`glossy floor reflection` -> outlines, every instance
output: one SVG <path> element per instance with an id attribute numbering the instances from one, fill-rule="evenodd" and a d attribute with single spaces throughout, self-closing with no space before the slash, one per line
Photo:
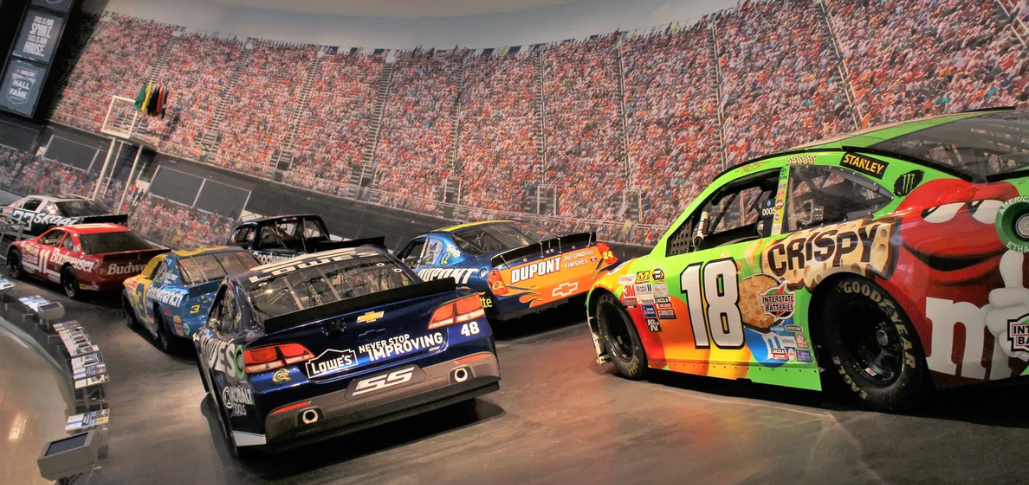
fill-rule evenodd
<path id="1" fill-rule="evenodd" d="M 66 395 L 66 389 L 56 368 L 36 348 L 9 331 L 6 322 L 0 322 L 0 483 L 7 485 L 29 485 L 53 483 L 40 478 L 36 461 L 45 443 L 65 436 L 64 427 L 70 396 Z"/>

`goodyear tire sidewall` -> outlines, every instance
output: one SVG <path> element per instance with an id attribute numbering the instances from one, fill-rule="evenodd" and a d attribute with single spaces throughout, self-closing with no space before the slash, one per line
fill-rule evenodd
<path id="1" fill-rule="evenodd" d="M 631 318 L 615 297 L 609 294 L 605 294 L 598 300 L 598 324 L 601 334 L 602 342 L 606 351 L 614 364 L 624 376 L 634 379 L 638 379 L 642 377 L 647 368 L 647 361 L 641 340 Z M 629 335 L 632 350 L 632 354 L 628 360 L 622 359 L 614 349 L 613 337 L 610 332 L 610 325 L 624 325 Z M 608 322 L 606 317 L 610 312 L 619 314 L 622 321 Z"/>
<path id="2" fill-rule="evenodd" d="M 831 365 L 833 372 L 842 382 L 847 391 L 871 408 L 890 411 L 899 411 L 914 405 L 929 390 L 927 365 L 915 328 L 896 300 L 877 284 L 864 278 L 848 277 L 835 282 L 822 309 L 822 323 L 826 352 L 824 356 Z M 840 319 L 832 316 L 846 304 L 853 301 L 863 301 L 872 304 L 894 327 L 903 347 L 902 365 L 898 379 L 887 385 L 878 384 L 865 376 L 854 357 L 845 346 Z"/>

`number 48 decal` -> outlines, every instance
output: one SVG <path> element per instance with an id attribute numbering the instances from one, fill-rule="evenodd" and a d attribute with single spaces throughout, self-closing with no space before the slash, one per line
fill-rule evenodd
<path id="1" fill-rule="evenodd" d="M 680 276 L 680 287 L 685 295 L 696 345 L 697 348 L 709 348 L 712 340 L 718 348 L 741 348 L 745 342 L 741 313 L 738 306 L 739 296 L 738 272 L 735 261 L 730 258 L 711 261 L 706 264 L 696 263 L 687 266 Z"/>

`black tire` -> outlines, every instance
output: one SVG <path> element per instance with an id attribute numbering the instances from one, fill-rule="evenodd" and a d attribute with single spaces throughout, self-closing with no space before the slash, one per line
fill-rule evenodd
<path id="1" fill-rule="evenodd" d="M 622 306 L 618 299 L 606 292 L 598 299 L 596 315 L 603 345 L 615 366 L 624 377 L 634 380 L 642 379 L 648 371 L 648 362 L 646 354 L 632 319 Z"/>
<path id="2" fill-rule="evenodd" d="M 80 289 L 75 270 L 69 266 L 65 266 L 62 270 L 60 280 L 62 288 L 67 297 L 74 300 L 82 299 L 84 292 Z"/>
<path id="3" fill-rule="evenodd" d="M 818 313 L 823 336 L 823 358 L 841 379 L 844 386 L 869 408 L 880 411 L 897 412 L 910 409 L 922 401 L 932 388 L 924 353 L 913 324 L 897 302 L 882 287 L 864 278 L 847 276 L 835 282 L 819 308 L 811 310 Z"/>
<path id="4" fill-rule="evenodd" d="M 166 353 L 170 353 L 176 350 L 178 342 L 175 337 L 172 337 L 160 313 L 158 308 L 154 308 L 154 316 L 156 331 L 155 343 L 159 349 Z"/>
<path id="5" fill-rule="evenodd" d="M 122 295 L 122 303 L 124 314 L 125 312 L 127 326 L 131 329 L 139 328 L 139 323 L 129 299 L 129 297 L 123 290 Z"/>
<path id="6" fill-rule="evenodd" d="M 8 254 L 7 263 L 8 276 L 13 279 L 18 280 L 22 279 L 24 275 L 24 271 L 20 259 L 20 255 L 18 251 L 13 249 Z"/>

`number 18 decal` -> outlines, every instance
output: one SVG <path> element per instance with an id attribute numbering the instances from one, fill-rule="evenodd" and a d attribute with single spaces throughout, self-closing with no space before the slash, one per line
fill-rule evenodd
<path id="1" fill-rule="evenodd" d="M 735 261 L 730 258 L 712 261 L 704 265 L 698 262 L 687 266 L 680 276 L 681 291 L 685 294 L 695 341 L 696 348 L 709 348 L 711 339 L 718 348 L 741 348 L 745 342 L 741 313 L 738 306 L 739 296 L 738 272 Z"/>

